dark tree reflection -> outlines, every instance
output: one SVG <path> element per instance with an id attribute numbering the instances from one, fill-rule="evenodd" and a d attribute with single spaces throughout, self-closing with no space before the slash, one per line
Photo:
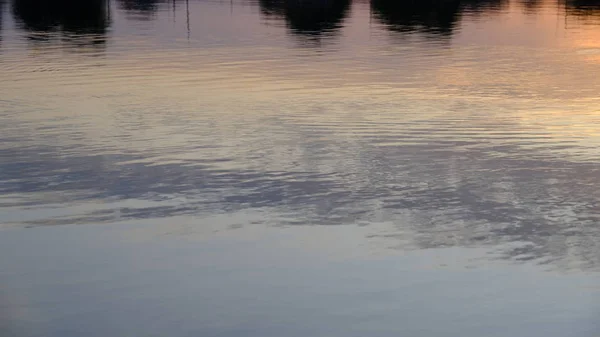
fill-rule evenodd
<path id="1" fill-rule="evenodd" d="M 1 46 L 2 38 L 3 20 L 5 4 L 5 2 L 4 0 L 0 0 L 0 44 Z"/>
<path id="2" fill-rule="evenodd" d="M 537 12 L 542 6 L 543 5 L 541 0 L 520 0 L 519 2 L 525 13 L 529 14 L 533 14 Z"/>
<path id="3" fill-rule="evenodd" d="M 482 15 L 487 13 L 496 11 L 504 7 L 508 2 L 504 0 L 427 0 L 417 1 L 371 0 L 371 6 L 373 15 L 391 31 L 405 33 L 424 33 L 430 36 L 436 36 L 440 37 L 452 35 L 462 15 L 465 13 Z"/>
<path id="4" fill-rule="evenodd" d="M 378 0 L 372 0 L 371 5 L 374 16 L 382 22 L 389 30 L 399 32 L 407 32 L 422 31 L 437 34 L 447 35 L 451 34 L 458 19 L 460 6 L 459 1 L 442 1 L 434 0 L 412 1 Z"/>
<path id="5" fill-rule="evenodd" d="M 125 12 L 128 19 L 140 21 L 146 21 L 155 19 L 157 15 L 161 10 L 163 11 L 169 7 L 175 12 L 178 3 L 183 3 L 183 0 L 115 0 L 119 9 L 120 10 Z M 185 0 L 186 6 L 189 5 L 189 0 Z"/>
<path id="6" fill-rule="evenodd" d="M 495 13 L 503 9 L 507 8 L 509 4 L 509 0 L 460 0 L 461 8 L 461 14 L 470 13 L 476 13 L 485 15 Z M 538 0 L 530 0 L 531 3 Z"/>
<path id="7" fill-rule="evenodd" d="M 284 20 L 290 31 L 294 34 L 310 37 L 319 38 L 320 36 L 333 34 L 341 27 L 350 7 L 350 0 L 259 0 L 261 11 L 266 16 Z"/>
<path id="8" fill-rule="evenodd" d="M 55 0 L 51 1 L 39 0 L 13 0 L 13 12 L 16 20 L 22 28 L 32 31 L 43 32 L 48 32 L 59 31 L 76 34 L 105 34 L 109 23 L 108 5 L 106 0 L 88 0 L 84 1 L 72 0 Z"/>
<path id="9" fill-rule="evenodd" d="M 579 19 L 595 21 L 596 22 L 600 20 L 600 0 L 566 0 L 565 5 L 565 9 L 567 16 L 575 17 Z"/>
<path id="10" fill-rule="evenodd" d="M 150 19 L 155 16 L 159 6 L 160 2 L 159 0 L 118 0 L 120 9 L 125 10 L 129 14 L 133 16 L 138 19 Z"/>

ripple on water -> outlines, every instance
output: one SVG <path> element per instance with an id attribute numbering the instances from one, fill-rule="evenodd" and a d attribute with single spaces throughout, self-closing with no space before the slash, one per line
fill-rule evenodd
<path id="1" fill-rule="evenodd" d="M 400 242 L 400 249 L 460 246 L 498 248 L 509 259 L 571 264 L 591 269 L 598 268 L 597 190 L 598 130 L 598 73 L 590 23 L 572 23 L 571 19 L 587 15 L 576 3 L 567 3 L 567 27 L 556 23 L 556 7 L 499 1 L 446 3 L 451 7 L 432 8 L 383 0 L 328 6 L 317 16 L 297 15 L 291 3 L 275 1 L 225 4 L 211 1 L 140 4 L 122 0 L 96 18 L 96 31 L 85 28 L 87 21 L 52 12 L 49 26 L 40 26 L 28 12 L 15 12 L 10 25 L 4 24 L 0 53 L 0 92 L 0 186 L 3 223 L 18 226 L 115 223 L 179 218 L 204 219 L 219 215 L 259 211 L 259 221 L 270 226 L 301 225 L 369 225 L 369 238 Z"/>

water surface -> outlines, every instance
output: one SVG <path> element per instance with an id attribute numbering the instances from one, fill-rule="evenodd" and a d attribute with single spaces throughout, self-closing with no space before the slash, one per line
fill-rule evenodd
<path id="1" fill-rule="evenodd" d="M 419 2 L 383 0 L 261 0 L 257 1 L 53 0 L 0 0 L 0 299 L 0 331 L 2 336 L 485 336 L 600 336 L 600 188 L 600 95 L 600 3 L 593 1 L 428 0 Z"/>

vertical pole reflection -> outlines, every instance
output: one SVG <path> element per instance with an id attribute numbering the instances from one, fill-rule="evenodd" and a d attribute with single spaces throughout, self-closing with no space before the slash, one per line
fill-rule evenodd
<path id="1" fill-rule="evenodd" d="M 187 34 L 187 38 L 189 42 L 190 36 L 190 21 L 189 4 L 189 0 L 186 0 L 186 16 Z"/>

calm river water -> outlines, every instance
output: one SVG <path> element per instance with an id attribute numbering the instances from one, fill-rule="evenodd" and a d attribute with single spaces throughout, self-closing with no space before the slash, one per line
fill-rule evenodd
<path id="1" fill-rule="evenodd" d="M 459 336 L 470 337 L 599 337 L 600 327 L 600 1 L 554 1 L 452 0 L 190 0 L 186 1 L 128 0 L 0 0 L 0 337 L 204 336 L 245 337 Z"/>

